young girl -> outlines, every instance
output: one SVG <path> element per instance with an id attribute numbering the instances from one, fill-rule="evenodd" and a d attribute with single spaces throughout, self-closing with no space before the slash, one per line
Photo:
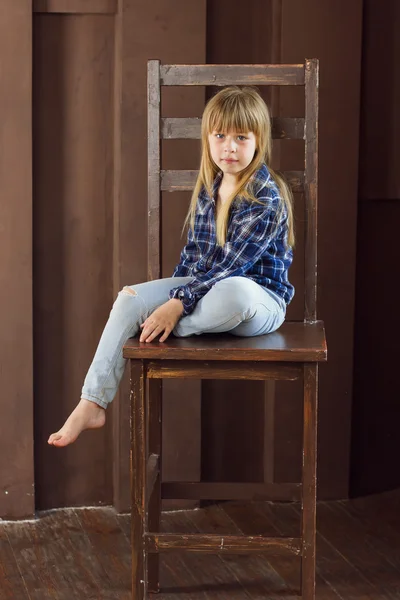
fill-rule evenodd
<path id="1" fill-rule="evenodd" d="M 102 427 L 105 422 L 105 410 L 114 397 L 123 374 L 126 361 L 122 356 L 122 348 L 127 339 L 140 332 L 140 341 L 149 343 L 159 337 L 159 342 L 165 342 L 171 333 L 179 337 L 208 333 L 227 332 L 239 336 L 256 336 L 274 331 L 284 322 L 287 305 L 293 297 L 294 289 L 288 280 L 288 270 L 291 264 L 294 239 L 291 195 L 288 187 L 268 166 L 271 154 L 271 128 L 268 108 L 254 88 L 227 87 L 216 94 L 207 104 L 202 119 L 202 155 L 200 169 L 187 218 L 188 239 L 172 278 L 161 279 L 126 287 L 118 294 L 84 383 L 80 402 L 59 431 L 49 437 L 48 443 L 60 447 L 72 443 L 84 429 Z"/>

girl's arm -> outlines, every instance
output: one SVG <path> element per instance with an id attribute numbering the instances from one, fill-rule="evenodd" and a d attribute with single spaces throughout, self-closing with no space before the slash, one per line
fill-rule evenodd
<path id="1" fill-rule="evenodd" d="M 276 223 L 276 209 L 269 198 L 263 198 L 268 202 L 264 204 L 250 203 L 244 203 L 244 207 L 233 217 L 230 239 L 223 247 L 217 246 L 213 255 L 211 268 L 207 269 L 207 264 L 203 265 L 200 259 L 199 266 L 205 269 L 197 273 L 195 280 L 184 286 L 174 288 L 170 293 L 170 298 L 177 298 L 182 301 L 184 308 L 184 315 L 191 314 L 198 300 L 203 296 L 219 281 L 228 277 L 244 275 L 261 257 L 266 251 L 274 237 L 280 233 L 282 227 L 286 227 L 286 212 L 283 211 L 280 220 Z"/>

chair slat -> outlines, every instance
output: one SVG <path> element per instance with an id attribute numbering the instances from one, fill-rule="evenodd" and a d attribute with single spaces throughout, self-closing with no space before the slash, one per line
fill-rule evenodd
<path id="1" fill-rule="evenodd" d="M 195 185 L 198 172 L 198 170 L 161 170 L 161 190 L 171 192 L 193 190 Z M 282 174 L 291 187 L 293 192 L 303 192 L 304 188 L 304 171 L 284 171 Z"/>
<path id="2" fill-rule="evenodd" d="M 163 118 L 161 121 L 161 135 L 163 139 L 201 139 L 201 118 Z M 304 118 L 290 118 L 272 117 L 272 137 L 275 139 L 304 139 Z"/>
<path id="3" fill-rule="evenodd" d="M 259 380 L 294 380 L 302 376 L 302 370 L 300 366 L 295 364 L 291 365 L 277 362 L 270 365 L 265 363 L 255 364 L 251 362 L 242 361 L 236 364 L 233 370 L 231 364 L 220 361 L 216 364 L 212 362 L 208 363 L 204 362 L 200 365 L 195 361 L 178 361 L 165 359 L 160 365 L 159 361 L 148 361 L 147 374 L 148 379 L 161 379 L 183 377 L 190 379 L 226 379 L 226 372 L 229 367 L 230 379 Z"/>
<path id="4" fill-rule="evenodd" d="M 148 62 L 148 276 L 149 280 L 159 279 L 161 271 L 161 242 L 160 233 L 161 229 L 160 198 L 160 106 L 161 99 L 159 77 L 159 61 L 153 60 Z"/>
<path id="5" fill-rule="evenodd" d="M 312 322 L 317 319 L 317 208 L 318 182 L 318 89 L 319 85 L 318 78 L 318 59 L 306 60 L 305 112 L 306 130 L 307 134 L 305 144 L 305 180 L 306 186 L 305 202 L 306 218 L 305 241 L 305 312 L 305 320 Z"/>
<path id="6" fill-rule="evenodd" d="M 184 550 L 188 550 L 206 553 L 230 553 L 237 554 L 254 552 L 258 553 L 268 551 L 272 554 L 282 554 L 301 555 L 301 538 L 251 536 L 239 535 L 195 534 L 145 533 L 145 541 L 148 552 L 154 552 Z"/>
<path id="7" fill-rule="evenodd" d="M 304 85 L 305 81 L 304 64 L 292 65 L 283 65 L 279 64 L 267 65 L 234 65 L 162 65 L 160 69 L 161 85 L 174 85 L 185 86 L 204 85 L 223 86 L 232 84 L 237 85 Z"/>
<path id="8" fill-rule="evenodd" d="M 177 482 L 170 481 L 162 483 L 162 498 L 166 499 L 225 500 L 281 501 L 292 502 L 301 500 L 302 485 L 299 483 L 288 483 L 230 482 Z"/>

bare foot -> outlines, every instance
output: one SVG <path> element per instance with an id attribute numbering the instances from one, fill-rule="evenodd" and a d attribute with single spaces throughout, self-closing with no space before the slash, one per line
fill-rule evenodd
<path id="1" fill-rule="evenodd" d="M 86 429 L 92 429 L 101 428 L 105 423 L 105 410 L 94 402 L 83 399 L 81 399 L 79 403 L 69 417 L 62 428 L 56 433 L 51 434 L 48 440 L 48 444 L 59 447 L 63 447 L 68 445 L 75 441 L 81 432 Z"/>

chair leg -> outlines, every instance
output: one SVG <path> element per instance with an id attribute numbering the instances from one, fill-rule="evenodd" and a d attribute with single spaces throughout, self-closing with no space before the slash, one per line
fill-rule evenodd
<path id="1" fill-rule="evenodd" d="M 315 574 L 316 546 L 316 480 L 317 444 L 317 399 L 318 377 L 318 365 L 314 363 L 305 363 L 304 368 L 304 405 L 303 452 L 302 483 L 302 551 L 301 584 L 302 600 L 315 600 Z"/>
<path id="2" fill-rule="evenodd" d="M 149 448 L 149 453 L 158 456 L 158 474 L 152 491 L 149 500 L 149 505 L 148 522 L 149 532 L 160 532 L 161 503 L 161 492 L 162 470 L 161 456 L 162 440 L 162 379 L 148 379 L 148 385 L 149 392 L 148 396 Z M 150 592 L 159 592 L 159 553 L 150 553 L 148 557 L 148 583 Z"/>
<path id="3" fill-rule="evenodd" d="M 143 362 L 139 360 L 131 360 L 131 478 L 132 500 L 132 517 L 131 521 L 132 541 L 132 600 L 144 600 L 147 596 L 147 554 L 144 547 L 144 534 L 147 528 L 145 483 L 147 447 L 147 432 L 145 416 L 146 381 L 146 372 Z"/>

